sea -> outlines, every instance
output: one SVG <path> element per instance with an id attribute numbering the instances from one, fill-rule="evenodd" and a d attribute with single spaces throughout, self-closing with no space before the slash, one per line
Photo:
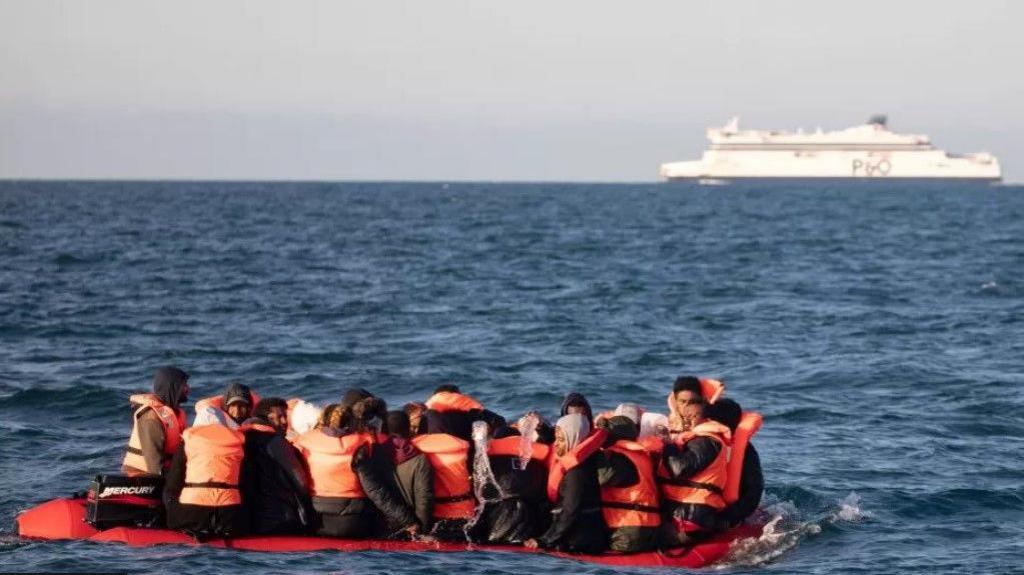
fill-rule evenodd
<path id="1" fill-rule="evenodd" d="M 19 510 L 86 488 L 94 474 L 117 471 L 131 426 L 130 394 L 148 389 L 155 367 L 174 363 L 191 373 L 192 400 L 220 393 L 231 379 L 251 384 L 259 393 L 331 403 L 350 387 L 365 387 L 395 406 L 426 398 L 438 384 L 452 382 L 509 419 L 533 409 L 554 417 L 564 392 L 579 391 L 601 410 L 629 400 L 662 412 L 673 379 L 686 373 L 719 378 L 745 409 L 763 413 L 765 425 L 755 439 L 768 484 L 758 519 L 769 523 L 764 536 L 738 544 L 710 573 L 937 574 L 1024 573 L 1024 187 L 939 185 L 920 189 L 889 183 L 864 188 L 823 184 L 700 187 L 674 184 L 130 182 L 0 181 L 0 571 L 174 573 L 605 574 L 659 570 L 604 567 L 551 557 L 510 553 L 259 553 L 185 546 L 138 548 L 93 543 L 21 541 L 12 527 Z"/>

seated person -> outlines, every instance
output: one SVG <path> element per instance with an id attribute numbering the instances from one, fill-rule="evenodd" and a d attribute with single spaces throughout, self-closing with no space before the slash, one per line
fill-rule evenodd
<path id="1" fill-rule="evenodd" d="M 726 527 L 735 527 L 756 511 L 760 503 L 764 488 L 764 479 L 759 456 L 752 443 L 747 443 L 742 464 L 738 499 L 730 503 L 720 512 L 720 518 Z M 708 406 L 706 412 L 708 418 L 719 422 L 727 426 L 735 434 L 742 416 L 742 409 L 738 403 L 731 399 L 724 398 L 718 400 L 715 404 Z"/>
<path id="2" fill-rule="evenodd" d="M 259 398 L 249 387 L 239 382 L 235 381 L 230 383 L 223 395 L 209 397 L 198 401 L 195 406 L 196 418 L 203 414 L 207 417 L 213 417 L 221 424 L 235 429 L 250 416 L 253 407 Z"/>
<path id="3" fill-rule="evenodd" d="M 576 392 L 572 392 L 565 395 L 560 410 L 560 416 L 564 416 L 570 414 L 579 414 L 584 415 L 587 420 L 589 426 L 593 429 L 595 420 L 590 403 L 582 394 Z"/>
<path id="4" fill-rule="evenodd" d="M 181 435 L 187 426 L 185 413 L 180 407 L 188 398 L 188 374 L 175 366 L 160 367 L 154 375 L 152 393 L 132 395 L 129 400 L 134 409 L 133 426 L 122 464 L 122 472 L 127 476 L 161 475 L 169 469 L 173 457 L 181 443 Z"/>
<path id="5" fill-rule="evenodd" d="M 254 534 L 298 534 L 312 531 L 313 512 L 309 495 L 308 473 L 300 454 L 287 440 L 285 435 L 289 427 L 287 402 L 281 398 L 264 398 L 257 403 L 252 417 L 245 422 L 241 428 L 245 436 L 245 452 L 241 487 L 243 499 L 251 520 L 250 532 Z"/>
<path id="6" fill-rule="evenodd" d="M 468 460 L 470 448 L 469 442 L 446 432 L 445 421 L 435 412 L 429 409 L 426 414 L 427 432 L 411 439 L 412 444 L 426 455 L 433 471 L 433 513 L 431 519 L 433 526 L 431 534 L 443 540 L 456 541 L 465 541 L 465 525 L 474 514 L 476 504 L 473 492 Z"/>
<path id="7" fill-rule="evenodd" d="M 658 529 L 661 521 L 658 489 L 652 456 L 643 445 L 637 442 L 639 430 L 635 422 L 627 416 L 617 415 L 601 422 L 601 426 L 609 430 L 604 450 L 605 464 L 598 473 L 601 492 L 603 517 L 610 531 L 609 550 L 622 553 L 634 553 L 655 550 L 658 542 Z"/>
<path id="8" fill-rule="evenodd" d="M 458 386 L 451 384 L 445 384 L 436 388 L 435 392 L 424 404 L 426 412 L 434 423 L 435 432 L 442 432 L 466 441 L 472 441 L 472 424 L 477 421 L 485 421 L 490 429 L 506 425 L 505 419 L 499 415 L 485 408 L 477 401 L 471 397 L 462 393 Z M 423 426 L 421 422 L 419 433 L 423 433 Z"/>
<path id="9" fill-rule="evenodd" d="M 555 549 L 574 553 L 599 554 L 608 549 L 608 532 L 602 516 L 601 497 L 598 473 L 601 458 L 599 452 L 608 433 L 604 430 L 597 430 L 592 434 L 588 419 L 583 414 L 573 413 L 560 417 L 555 427 L 554 459 L 551 463 L 547 486 L 548 500 L 553 504 L 551 525 L 539 538 L 525 540 L 524 545 L 529 548 Z"/>
<path id="10" fill-rule="evenodd" d="M 434 501 L 433 470 L 426 456 L 413 443 L 409 416 L 403 411 L 390 411 L 387 415 L 388 442 L 391 448 L 391 456 L 395 471 L 397 486 L 406 504 L 414 511 L 422 533 L 428 533 L 432 527 L 433 509 Z"/>

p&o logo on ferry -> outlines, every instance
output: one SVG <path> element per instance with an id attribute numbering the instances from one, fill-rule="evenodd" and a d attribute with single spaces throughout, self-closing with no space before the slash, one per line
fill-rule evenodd
<path id="1" fill-rule="evenodd" d="M 877 176 L 887 176 L 891 169 L 891 162 L 884 158 L 874 162 L 867 160 L 856 159 L 852 160 L 852 176 L 858 176 L 874 177 Z"/>

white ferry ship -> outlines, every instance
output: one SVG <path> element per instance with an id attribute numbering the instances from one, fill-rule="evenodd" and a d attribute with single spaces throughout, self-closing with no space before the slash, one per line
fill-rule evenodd
<path id="1" fill-rule="evenodd" d="M 707 129 L 710 148 L 704 152 L 700 160 L 665 163 L 661 165 L 660 175 L 670 181 L 695 181 L 705 184 L 725 183 L 731 180 L 770 179 L 816 179 L 847 180 L 892 179 L 929 181 L 942 180 L 995 182 L 1001 181 L 1001 169 L 997 158 L 986 152 L 959 155 L 948 153 L 935 147 L 925 135 L 901 134 L 889 131 L 885 115 L 874 116 L 865 124 L 837 131 L 792 132 L 780 131 L 740 130 L 738 118 L 733 118 L 724 127 Z"/>

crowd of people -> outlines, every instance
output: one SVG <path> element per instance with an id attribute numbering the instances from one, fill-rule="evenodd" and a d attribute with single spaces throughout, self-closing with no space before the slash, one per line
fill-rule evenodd
<path id="1" fill-rule="evenodd" d="M 134 423 L 121 469 L 127 476 L 163 475 L 167 527 L 202 538 L 265 534 L 308 534 L 347 538 L 391 538 L 509 544 L 587 554 L 608 552 L 632 553 L 686 546 L 740 523 L 758 508 L 763 490 L 761 465 L 749 438 L 760 426 L 760 418 L 722 395 L 725 387 L 716 380 L 687 376 L 677 377 L 668 396 L 668 414 L 659 414 L 629 402 L 596 416 L 584 395 L 568 393 L 553 424 L 532 411 L 512 422 L 488 409 L 454 385 L 442 385 L 425 401 L 389 411 L 384 400 L 363 389 L 348 389 L 337 402 L 321 408 L 297 398 L 260 397 L 246 385 L 233 381 L 223 394 L 197 401 L 191 427 L 182 406 L 189 396 L 188 374 L 175 366 L 157 369 L 151 393 L 133 395 Z"/>

